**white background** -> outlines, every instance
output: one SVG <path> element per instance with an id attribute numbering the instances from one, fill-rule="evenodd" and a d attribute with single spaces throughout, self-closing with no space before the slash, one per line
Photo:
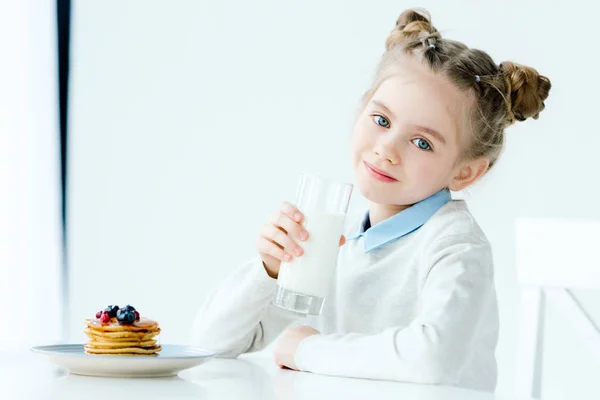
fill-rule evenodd
<path id="1" fill-rule="evenodd" d="M 282 200 L 293 200 L 299 172 L 310 171 L 352 181 L 348 150 L 349 135 L 359 98 L 366 89 L 387 36 L 400 12 L 414 3 L 398 1 L 182 1 L 176 2 L 133 0 L 122 2 L 74 1 L 70 163 L 70 226 L 71 310 L 70 340 L 82 340 L 82 320 L 109 303 L 129 303 L 162 323 L 162 342 L 188 342 L 192 317 L 207 295 L 229 271 L 254 254 L 254 243 L 259 227 Z M 600 144 L 596 106 L 600 85 L 595 73 L 599 58 L 595 45 L 597 12 L 591 2 L 576 0 L 560 6 L 533 0 L 488 1 L 421 1 L 431 12 L 434 24 L 444 35 L 489 52 L 496 61 L 511 60 L 534 67 L 552 79 L 553 87 L 541 119 L 519 124 L 508 129 L 507 148 L 496 169 L 464 195 L 494 246 L 502 333 L 497 354 L 500 367 L 498 393 L 510 393 L 515 361 L 519 293 L 514 266 L 514 221 L 517 216 L 598 217 L 597 150 Z M 545 364 L 544 395 L 558 399 L 598 390 L 594 384 L 600 362 L 592 360 L 574 333 L 555 312 L 549 309 Z M 600 320 L 599 294 L 577 291 L 592 316 Z M 357 196 L 351 212 L 360 212 L 364 202 Z M 595 260 L 590 260 L 590 268 L 599 268 Z"/>

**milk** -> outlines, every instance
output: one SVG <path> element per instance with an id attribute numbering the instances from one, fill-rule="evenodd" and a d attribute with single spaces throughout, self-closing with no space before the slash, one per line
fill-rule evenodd
<path id="1" fill-rule="evenodd" d="M 278 277 L 278 286 L 305 295 L 321 297 L 326 297 L 333 280 L 337 260 L 340 238 L 344 231 L 345 213 L 313 212 L 306 212 L 303 224 L 309 233 L 309 239 L 304 242 L 295 240 L 304 250 L 303 255 L 288 263 L 282 262 Z"/>

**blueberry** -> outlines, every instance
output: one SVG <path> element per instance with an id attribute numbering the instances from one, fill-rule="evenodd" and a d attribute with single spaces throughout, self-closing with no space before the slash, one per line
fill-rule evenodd
<path id="1" fill-rule="evenodd" d="M 129 305 L 127 305 L 124 307 L 122 308 L 128 311 L 132 311 L 132 312 L 136 310 L 133 306 Z"/>
<path id="2" fill-rule="evenodd" d="M 136 316 L 134 312 L 132 311 L 128 311 L 126 315 L 126 319 L 127 323 L 134 323 L 136 319 Z"/>
<path id="3" fill-rule="evenodd" d="M 117 316 L 117 311 L 118 313 L 119 307 L 116 305 L 110 305 L 103 311 L 106 311 L 109 315 L 110 318 L 113 318 Z"/>
<path id="4" fill-rule="evenodd" d="M 125 324 L 131 324 L 135 321 L 136 317 L 134 312 L 133 311 L 129 311 L 125 309 L 120 309 L 117 314 L 117 319 L 120 323 Z"/>

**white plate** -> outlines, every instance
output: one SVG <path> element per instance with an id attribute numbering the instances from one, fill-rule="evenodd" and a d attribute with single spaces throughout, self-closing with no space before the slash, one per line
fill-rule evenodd
<path id="1" fill-rule="evenodd" d="M 183 370 L 200 365 L 214 357 L 214 353 L 200 348 L 176 345 L 163 344 L 158 356 L 137 356 L 90 355 L 85 353 L 83 344 L 68 344 L 31 347 L 32 351 L 42 356 L 52 363 L 66 369 L 72 374 L 92 376 L 131 378 L 136 377 L 159 377 L 172 376 Z"/>

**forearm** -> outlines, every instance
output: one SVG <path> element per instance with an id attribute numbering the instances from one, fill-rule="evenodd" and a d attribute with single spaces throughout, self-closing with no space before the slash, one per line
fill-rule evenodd
<path id="1" fill-rule="evenodd" d="M 244 265 L 227 278 L 221 285 L 207 300 L 195 319 L 193 334 L 193 342 L 199 346 L 215 351 L 222 357 L 235 357 L 244 352 L 260 350 L 268 344 L 287 326 L 294 320 L 293 316 L 280 312 L 270 305 L 276 289 L 276 280 L 268 276 L 259 258 Z"/>

